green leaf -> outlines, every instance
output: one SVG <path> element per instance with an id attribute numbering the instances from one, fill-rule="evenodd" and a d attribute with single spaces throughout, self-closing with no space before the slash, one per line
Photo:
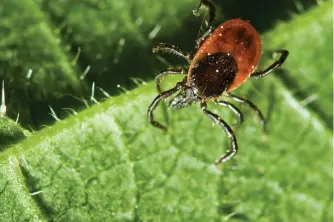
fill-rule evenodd
<path id="1" fill-rule="evenodd" d="M 328 127 L 332 128 L 333 118 L 333 112 L 331 99 L 333 91 L 332 87 L 326 87 L 326 83 L 333 82 L 332 68 L 331 63 L 327 62 L 333 60 L 332 47 L 333 49 L 333 34 L 332 30 L 328 28 L 332 24 L 333 15 L 330 10 L 325 13 L 321 10 L 314 10 L 313 13 L 306 14 L 302 17 L 296 17 L 289 25 L 293 27 L 298 27 L 298 29 L 292 32 L 285 31 L 290 27 L 284 24 L 276 26 L 275 30 L 266 34 L 264 40 L 269 46 L 274 47 L 280 46 L 289 49 L 290 53 L 289 58 L 284 66 L 289 71 L 276 76 L 282 79 L 284 83 L 300 100 L 305 100 L 301 103 L 315 112 L 324 122 Z M 333 8 L 329 3 L 324 3 L 329 8 Z"/>
<path id="2" fill-rule="evenodd" d="M 322 77 L 329 74 L 331 62 L 319 59 L 318 52 L 326 53 L 323 57 L 330 58 L 331 53 L 328 48 L 332 41 L 332 34 L 323 27 L 332 27 L 332 2 L 325 2 L 319 6 L 264 35 L 264 45 L 270 48 L 285 47 L 292 50 L 285 67 L 288 74 L 300 81 L 292 85 L 296 90 L 292 90 L 287 80 L 277 73 L 260 80 L 250 81 L 237 90 L 236 94 L 245 95 L 256 103 L 268 118 L 268 135 L 262 133 L 255 115 L 246 107 L 242 107 L 246 118 L 245 123 L 236 130 L 240 151 L 234 159 L 223 165 L 221 175 L 212 165 L 213 161 L 227 149 L 228 142 L 223 130 L 217 126 L 213 126 L 209 119 L 204 116 L 197 105 L 175 112 L 168 110 L 169 133 L 165 134 L 147 124 L 146 119 L 147 107 L 156 95 L 153 82 L 149 82 L 135 89 L 85 110 L 76 115 L 58 122 L 53 126 L 37 132 L 22 142 L 0 153 L 0 217 L 2 221 L 195 221 L 331 221 L 332 185 L 332 130 L 329 126 L 327 116 L 303 101 L 309 94 L 305 91 L 297 92 L 299 88 L 318 87 Z M 317 31 L 312 38 L 319 37 L 317 48 L 311 47 L 307 50 L 294 48 L 302 39 L 311 37 L 305 35 L 306 30 L 313 30 L 315 26 Z M 217 106 L 208 107 L 232 124 L 235 118 L 231 113 Z M 331 96 L 328 89 L 323 89 L 324 96 L 313 102 L 331 104 Z M 156 118 L 164 122 L 164 111 L 159 107 Z M 317 75 L 311 75 L 308 70 L 317 69 Z M 285 39 L 286 34 L 292 38 Z M 324 110 L 326 105 L 318 108 Z"/>
<path id="3" fill-rule="evenodd" d="M 0 45 L 0 70 L 1 78 L 5 80 L 6 88 L 13 90 L 8 100 L 11 107 L 8 111 L 15 110 L 19 110 L 25 114 L 20 116 L 31 115 L 29 111 L 30 107 L 32 101 L 40 101 L 44 99 L 59 98 L 67 94 L 80 91 L 84 86 L 77 77 L 77 69 L 71 64 L 71 58 L 58 36 L 54 33 L 53 28 L 46 20 L 44 15 L 33 1 L 25 1 L 19 0 L 15 1 L 5 0 L 0 3 L 0 34 L 1 38 Z"/>
<path id="4" fill-rule="evenodd" d="M 4 0 L 0 5 L 0 77 L 5 80 L 6 88 L 11 90 L 8 94 L 8 116 L 16 117 L 18 111 L 21 117 L 20 122 L 25 126 L 35 129 L 50 122 L 48 106 L 51 105 L 60 116 L 65 116 L 64 107 L 69 108 L 82 109 L 82 104 L 73 99 L 87 96 L 87 85 L 91 85 L 93 81 L 109 93 L 119 93 L 117 85 L 132 87 L 136 86 L 129 78 L 153 79 L 155 66 L 152 61 L 151 47 L 153 39 L 160 37 L 179 39 L 175 36 L 183 35 L 185 41 L 193 45 L 194 40 L 187 40 L 197 33 L 199 24 L 191 27 L 192 32 L 186 35 L 182 28 L 190 17 L 192 21 L 200 21 L 192 15 L 191 10 L 198 4 L 198 0 L 171 0 L 165 3 L 158 1 L 145 0 L 119 1 L 110 0 L 102 1 L 91 0 L 73 1 L 49 1 L 37 0 L 29 2 L 22 0 Z"/>
<path id="5" fill-rule="evenodd" d="M 10 119 L 6 117 L 0 117 L 0 152 L 4 150 L 6 148 L 20 141 L 30 135 L 30 132 L 20 127 L 17 123 Z"/>

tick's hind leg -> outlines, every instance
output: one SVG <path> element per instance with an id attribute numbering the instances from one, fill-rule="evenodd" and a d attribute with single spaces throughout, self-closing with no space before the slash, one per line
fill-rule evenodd
<path id="1" fill-rule="evenodd" d="M 170 69 L 166 69 L 161 71 L 156 75 L 155 80 L 155 84 L 158 91 L 160 93 L 162 92 L 160 84 L 162 82 L 160 81 L 164 76 L 173 75 L 183 75 L 187 74 L 187 71 L 183 69 L 173 68 L 168 68 Z"/>
<path id="2" fill-rule="evenodd" d="M 274 52 L 275 53 L 280 53 L 281 55 L 279 59 L 277 60 L 271 65 L 266 69 L 262 71 L 258 71 L 251 74 L 251 77 L 260 78 L 261 78 L 267 75 L 271 72 L 273 71 L 282 65 L 285 61 L 289 54 L 290 53 L 286 50 L 279 50 Z"/>
<path id="3" fill-rule="evenodd" d="M 232 104 L 228 102 L 219 100 L 215 100 L 217 101 L 213 101 L 217 104 L 228 108 L 234 112 L 237 116 L 238 120 L 238 125 L 241 125 L 243 121 L 243 115 L 239 109 Z"/>
<path id="4" fill-rule="evenodd" d="M 255 104 L 254 104 L 250 101 L 248 99 L 237 96 L 230 94 L 226 95 L 231 98 L 235 101 L 246 104 L 257 114 L 260 120 L 260 121 L 263 131 L 266 131 L 266 122 L 264 117 L 262 113 Z"/>
<path id="5" fill-rule="evenodd" d="M 201 104 L 201 108 L 204 113 L 214 122 L 220 125 L 225 131 L 230 140 L 231 145 L 230 150 L 228 150 L 226 154 L 222 156 L 218 159 L 215 161 L 215 165 L 225 162 L 230 159 L 237 153 L 238 149 L 237 141 L 233 131 L 229 125 L 217 115 L 208 110 L 207 111 L 207 106 L 205 102 L 202 102 Z"/>
<path id="6" fill-rule="evenodd" d="M 178 56 L 184 59 L 190 64 L 191 60 L 192 59 L 190 54 L 183 51 L 179 48 L 176 46 L 170 44 L 164 43 L 158 43 L 157 45 L 156 43 L 152 49 L 152 52 L 155 53 L 167 53 Z"/>
<path id="7" fill-rule="evenodd" d="M 153 100 L 148 109 L 148 111 L 147 115 L 149 123 L 151 123 L 153 126 L 158 128 L 164 131 L 167 131 L 167 127 L 158 122 L 154 120 L 153 112 L 156 108 L 161 100 L 166 98 L 170 96 L 175 93 L 183 87 L 184 83 L 184 81 L 180 82 L 178 82 L 176 86 L 173 88 L 169 90 L 165 91 L 161 93 Z"/>
<path id="8" fill-rule="evenodd" d="M 211 1 L 209 0 L 201 0 L 201 1 L 197 9 L 195 10 L 193 10 L 194 15 L 199 16 L 201 8 L 205 6 L 206 7 L 208 7 L 209 11 L 209 15 L 208 28 L 201 37 L 196 40 L 196 44 L 195 48 L 198 49 L 207 37 L 212 33 L 214 29 L 215 13 L 215 8 Z"/>

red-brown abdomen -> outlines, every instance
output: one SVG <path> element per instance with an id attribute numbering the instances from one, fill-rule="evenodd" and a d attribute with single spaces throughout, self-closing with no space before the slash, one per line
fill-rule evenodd
<path id="1" fill-rule="evenodd" d="M 232 55 L 236 61 L 238 66 L 238 70 L 235 78 L 232 84 L 228 87 L 227 91 L 231 91 L 235 89 L 247 79 L 257 66 L 259 62 L 261 54 L 261 40 L 257 32 L 254 27 L 247 22 L 239 19 L 235 19 L 227 21 L 215 29 L 215 30 L 204 42 L 196 53 L 190 65 L 188 76 L 188 81 L 192 72 L 192 67 L 198 62 L 208 55 L 211 55 L 217 53 L 228 53 Z"/>

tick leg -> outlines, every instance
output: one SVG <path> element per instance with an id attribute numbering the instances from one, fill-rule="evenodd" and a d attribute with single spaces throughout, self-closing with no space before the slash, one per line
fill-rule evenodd
<path id="1" fill-rule="evenodd" d="M 155 78 L 155 84 L 158 91 L 160 94 L 162 91 L 160 85 L 161 81 L 160 83 L 161 78 L 163 78 L 165 76 L 170 75 L 174 75 L 187 74 L 187 71 L 183 69 L 171 68 L 169 69 L 163 70 L 158 73 Z"/>
<path id="2" fill-rule="evenodd" d="M 166 98 L 170 96 L 175 93 L 183 87 L 184 81 L 177 83 L 177 85 L 173 88 L 169 90 L 163 92 L 156 97 L 149 106 L 147 115 L 149 123 L 150 123 L 155 127 L 159 128 L 164 131 L 167 131 L 167 127 L 154 120 L 153 111 L 154 111 L 161 100 Z"/>
<path id="3" fill-rule="evenodd" d="M 238 149 L 237 141 L 233 131 L 229 125 L 217 115 L 208 110 L 207 111 L 207 106 L 205 102 L 201 102 L 201 108 L 204 113 L 214 122 L 220 125 L 225 131 L 230 140 L 231 144 L 231 149 L 227 151 L 227 153 L 222 156 L 215 161 L 215 165 L 225 162 L 230 159 L 237 153 Z"/>
<path id="4" fill-rule="evenodd" d="M 170 44 L 164 43 L 157 43 L 159 44 L 155 44 L 152 50 L 153 53 L 169 53 L 180 57 L 184 59 L 190 64 L 191 60 L 192 59 L 190 54 L 188 53 L 183 52 L 181 49 L 176 46 Z"/>
<path id="5" fill-rule="evenodd" d="M 290 53 L 286 50 L 279 50 L 274 52 L 275 53 L 280 53 L 281 55 L 279 59 L 277 60 L 271 65 L 266 69 L 262 71 L 258 71 L 251 74 L 251 77 L 260 78 L 261 78 L 267 75 L 271 72 L 273 71 L 282 65 L 285 61 L 289 54 Z"/>
<path id="6" fill-rule="evenodd" d="M 257 107 L 257 106 L 252 103 L 252 102 L 245 98 L 240 97 L 230 94 L 226 95 L 231 98 L 235 101 L 246 104 L 254 111 L 255 111 L 258 116 L 260 120 L 261 125 L 263 129 L 263 131 L 266 131 L 266 122 L 264 117 L 262 113 Z"/>
<path id="7" fill-rule="evenodd" d="M 239 125 L 242 124 L 243 120 L 243 115 L 239 109 L 232 104 L 228 102 L 224 101 L 216 100 L 215 103 L 222 106 L 226 107 L 233 111 L 237 116 L 238 120 L 238 123 Z"/>
<path id="8" fill-rule="evenodd" d="M 214 25 L 215 17 L 215 8 L 211 1 L 207 0 L 201 0 L 201 1 L 197 9 L 195 10 L 193 10 L 193 12 L 195 16 L 199 16 L 200 12 L 200 11 L 204 6 L 208 8 L 209 10 L 209 15 L 208 28 L 200 38 L 196 40 L 196 44 L 195 48 L 198 49 L 207 37 L 213 32 L 214 28 L 213 23 Z"/>

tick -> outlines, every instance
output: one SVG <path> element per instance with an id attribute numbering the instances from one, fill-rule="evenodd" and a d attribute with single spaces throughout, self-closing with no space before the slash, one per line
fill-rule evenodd
<path id="1" fill-rule="evenodd" d="M 152 48 L 154 53 L 170 53 L 179 56 L 187 61 L 189 65 L 188 69 L 180 69 L 172 68 L 164 70 L 158 73 L 155 79 L 156 86 L 159 94 L 152 102 L 148 109 L 148 121 L 154 126 L 166 132 L 168 128 L 155 120 L 153 113 L 160 101 L 169 97 L 178 92 L 178 94 L 170 100 L 169 107 L 172 109 L 180 109 L 191 105 L 198 102 L 203 113 L 215 123 L 220 125 L 225 131 L 230 141 L 230 149 L 215 161 L 216 165 L 224 162 L 232 158 L 238 152 L 238 147 L 237 140 L 232 129 L 221 117 L 207 109 L 207 102 L 212 102 L 230 109 L 237 115 L 239 124 L 243 122 L 243 116 L 239 109 L 231 103 L 219 99 L 222 95 L 230 98 L 234 101 L 247 104 L 258 116 L 261 122 L 263 128 L 265 128 L 265 120 L 263 115 L 259 109 L 250 101 L 246 99 L 232 94 L 231 92 L 237 88 L 249 78 L 261 78 L 265 76 L 282 65 L 286 59 L 289 53 L 287 50 L 274 51 L 281 55 L 272 65 L 261 71 L 254 72 L 259 62 L 261 54 L 261 39 L 254 27 L 247 22 L 240 19 L 234 19 L 226 21 L 215 29 L 213 25 L 215 18 L 215 9 L 213 4 L 208 0 L 201 0 L 200 4 L 196 10 L 194 10 L 194 14 L 198 15 L 202 7 L 207 7 L 209 10 L 208 30 L 200 38 L 196 40 L 195 53 L 186 53 L 177 47 L 173 45 L 162 43 L 156 45 Z M 162 91 L 160 85 L 161 78 L 167 75 L 174 75 L 179 74 L 185 76 L 183 80 L 176 83 L 176 86 L 166 91 Z"/>

